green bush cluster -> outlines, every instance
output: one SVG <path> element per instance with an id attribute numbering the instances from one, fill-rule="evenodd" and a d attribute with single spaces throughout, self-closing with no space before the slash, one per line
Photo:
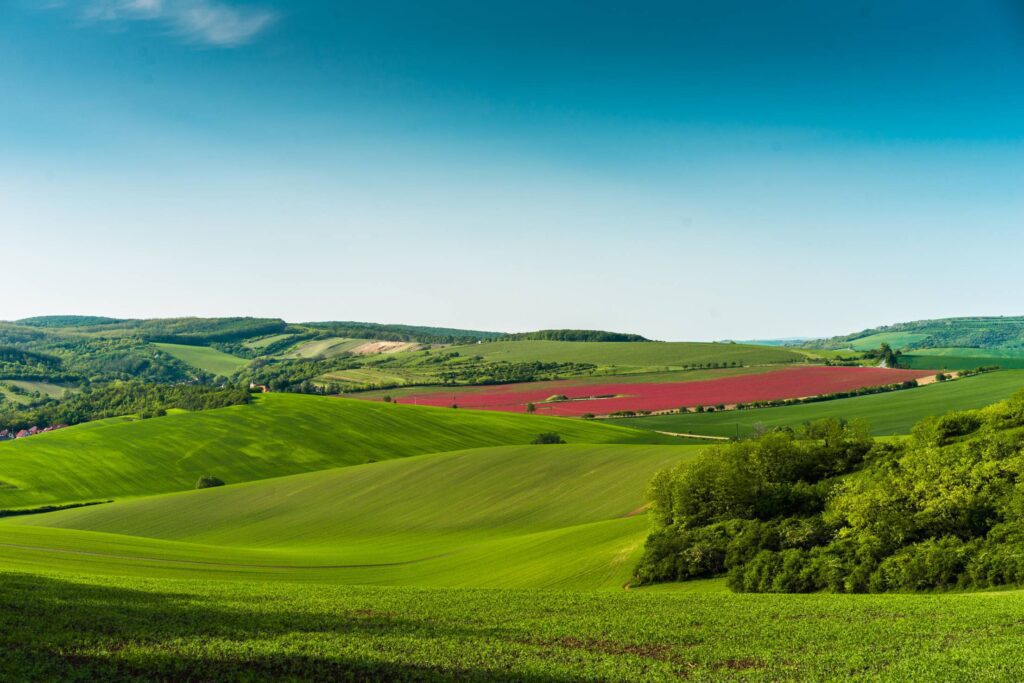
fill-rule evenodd
<path id="1" fill-rule="evenodd" d="M 1024 583 L 1024 490 L 1019 485 L 1024 466 L 1024 396 L 1023 391 L 1010 400 L 982 410 L 957 412 L 921 421 L 905 443 L 872 443 L 865 426 L 832 419 L 806 425 L 799 433 L 773 431 L 758 439 L 709 449 L 694 463 L 659 472 L 650 485 L 653 527 L 635 577 L 641 584 L 725 575 L 732 590 L 751 592 L 880 592 L 980 588 Z"/>

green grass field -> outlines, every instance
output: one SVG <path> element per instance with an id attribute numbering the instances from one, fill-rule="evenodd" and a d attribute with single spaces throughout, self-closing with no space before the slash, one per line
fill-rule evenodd
<path id="1" fill-rule="evenodd" d="M 807 358 L 804 354 L 784 348 L 735 344 L 684 342 L 610 342 L 502 341 L 462 346 L 454 346 L 447 349 L 468 356 L 481 355 L 485 360 L 519 362 L 526 361 L 590 363 L 608 369 L 614 369 L 619 372 L 633 372 L 681 369 L 685 366 L 716 362 L 738 362 L 745 365 L 802 362 Z"/>
<path id="2" fill-rule="evenodd" d="M 765 680 L 1012 681 L 1024 677 L 1020 643 L 1024 635 L 1024 592 L 929 595 L 734 595 L 726 593 L 602 592 L 398 588 L 80 576 L 42 573 L 0 573 L 0 651 L 0 680 L 362 680 L 675 681 Z"/>
<path id="3" fill-rule="evenodd" d="M 53 398 L 62 398 L 66 393 L 71 392 L 73 393 L 78 390 L 74 387 L 65 386 L 41 381 L 11 380 L 0 380 L 0 383 L 13 385 L 30 392 L 38 392 L 46 396 Z"/>
<path id="4" fill-rule="evenodd" d="M 201 346 L 192 346 L 164 343 L 156 343 L 154 345 L 188 365 L 212 374 L 228 377 L 243 366 L 247 364 L 247 360 L 225 353 L 214 348 Z"/>
<path id="5" fill-rule="evenodd" d="M 256 351 L 260 351 L 270 345 L 295 336 L 293 333 L 282 333 L 244 342 L 243 345 L 248 348 Z"/>
<path id="6" fill-rule="evenodd" d="M 290 350 L 286 357 L 299 358 L 333 358 L 367 343 L 370 340 L 332 337 L 325 339 L 314 340 L 302 343 Z"/>
<path id="7" fill-rule="evenodd" d="M 1024 387 L 1024 371 L 1008 371 L 995 372 L 945 383 L 938 383 L 909 390 L 793 406 L 698 414 L 694 413 L 607 420 L 611 423 L 644 429 L 681 433 L 720 436 L 751 436 L 757 423 L 766 427 L 785 426 L 796 427 L 809 420 L 832 416 L 867 420 L 876 436 L 909 433 L 911 426 L 924 417 L 949 411 L 982 407 L 1006 398 Z"/>
<path id="8" fill-rule="evenodd" d="M 231 577 L 242 571 L 254 576 L 297 581 L 450 586 L 620 588 L 630 578 L 648 526 L 642 513 L 644 487 L 657 470 L 694 456 L 700 446 L 581 445 L 525 446 L 491 448 L 412 457 L 217 488 L 158 496 L 0 521 L 0 542 L 7 546 L 4 567 L 32 567 L 39 557 L 58 552 L 65 567 L 116 574 L 143 574 L 204 578 Z"/>
<path id="9" fill-rule="evenodd" d="M 981 366 L 999 366 L 1005 369 L 1024 369 L 1024 349 L 943 348 L 917 349 L 901 358 L 902 363 L 912 368 L 957 370 L 972 369 Z"/>
<path id="10" fill-rule="evenodd" d="M 233 483 L 398 457 L 484 446 L 526 444 L 542 431 L 558 431 L 568 442 L 587 443 L 672 442 L 668 437 L 607 425 L 532 416 L 396 405 L 341 399 L 285 394 L 269 394 L 258 397 L 253 404 L 130 422 L 119 420 L 85 425 L 12 442 L 0 443 L 0 481 L 17 488 L 0 488 L 0 509 L 181 491 L 193 487 L 199 475 L 210 474 Z"/>

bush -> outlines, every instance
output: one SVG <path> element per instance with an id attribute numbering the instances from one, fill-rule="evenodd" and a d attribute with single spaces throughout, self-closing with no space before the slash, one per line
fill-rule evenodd
<path id="1" fill-rule="evenodd" d="M 201 489 L 217 487 L 226 485 L 224 481 L 214 476 L 208 475 L 203 475 L 198 480 L 195 487 L 197 489 Z"/>
<path id="2" fill-rule="evenodd" d="M 557 432 L 546 432 L 538 435 L 531 443 L 534 444 L 564 444 L 566 443 Z"/>

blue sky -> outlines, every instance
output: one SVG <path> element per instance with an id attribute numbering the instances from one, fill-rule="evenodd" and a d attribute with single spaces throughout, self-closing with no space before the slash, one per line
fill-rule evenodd
<path id="1" fill-rule="evenodd" d="M 292 320 L 349 319 L 515 330 L 549 327 L 598 327 L 670 339 L 746 338 L 840 333 L 888 322 L 953 315 L 1022 313 L 1024 234 L 1024 4 L 1016 0 L 961 2 L 489 2 L 138 0 L 12 0 L 0 4 L 0 222 L 6 290 L 0 318 L 67 312 L 128 316 L 267 314 Z"/>

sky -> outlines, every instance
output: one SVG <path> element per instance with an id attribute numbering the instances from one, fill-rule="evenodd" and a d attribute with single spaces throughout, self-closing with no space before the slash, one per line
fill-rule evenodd
<path id="1" fill-rule="evenodd" d="M 306 0 L 3 0 L 0 4 L 0 320 L 48 314 L 93 314 L 123 317 L 254 315 L 293 320 L 358 320 L 506 331 L 596 327 L 673 340 L 747 339 L 840 334 L 886 323 L 946 316 L 1024 314 L 1024 0 L 674 2 Z"/>

